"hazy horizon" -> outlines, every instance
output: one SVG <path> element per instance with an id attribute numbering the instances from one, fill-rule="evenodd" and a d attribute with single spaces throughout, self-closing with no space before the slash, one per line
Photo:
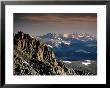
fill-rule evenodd
<path id="1" fill-rule="evenodd" d="M 76 32 L 79 33 L 89 33 L 89 34 L 97 36 L 97 14 L 95 13 L 15 13 L 14 16 L 14 33 L 19 32 L 17 31 L 22 31 L 26 33 L 28 33 L 32 35 L 38 35 L 36 36 L 43 35 L 44 35 L 48 33 L 65 34 L 72 34 L 73 32 L 76 33 Z"/>

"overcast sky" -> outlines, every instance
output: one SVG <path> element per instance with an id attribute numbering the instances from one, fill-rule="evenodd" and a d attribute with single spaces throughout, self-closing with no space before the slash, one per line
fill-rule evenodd
<path id="1" fill-rule="evenodd" d="M 62 34 L 67 33 L 72 34 L 74 32 L 83 33 L 81 32 L 85 33 L 89 33 L 96 36 L 97 34 L 97 14 L 95 13 L 40 13 L 42 14 L 38 13 L 17 13 L 15 14 L 14 15 L 14 33 L 15 33 L 21 30 L 22 31 L 26 33 L 28 33 L 32 35 L 42 35 L 48 33 L 55 33 Z"/>

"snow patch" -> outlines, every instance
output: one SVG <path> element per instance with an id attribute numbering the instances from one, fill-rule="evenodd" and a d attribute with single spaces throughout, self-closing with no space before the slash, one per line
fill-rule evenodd
<path id="1" fill-rule="evenodd" d="M 61 41 L 66 45 L 70 45 L 71 44 L 70 41 Z"/>
<path id="2" fill-rule="evenodd" d="M 82 62 L 82 66 L 83 65 L 87 66 L 92 63 L 88 62 Z"/>
<path id="3" fill-rule="evenodd" d="M 51 45 L 48 45 L 48 47 L 53 48 Z"/>
<path id="4" fill-rule="evenodd" d="M 62 61 L 65 63 L 73 63 L 70 61 Z"/>
<path id="5" fill-rule="evenodd" d="M 24 61 L 23 63 L 27 64 L 28 66 L 28 62 Z"/>
<path id="6" fill-rule="evenodd" d="M 91 64 L 91 60 L 84 60 L 86 61 L 82 62 L 82 65 L 89 66 L 87 65 Z"/>

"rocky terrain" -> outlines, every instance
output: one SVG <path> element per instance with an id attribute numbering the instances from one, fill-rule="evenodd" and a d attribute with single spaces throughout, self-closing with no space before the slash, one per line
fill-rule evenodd
<path id="1" fill-rule="evenodd" d="M 75 71 L 77 75 L 97 75 L 97 63 L 98 62 L 89 60 L 86 60 L 82 61 L 63 61 L 67 67 L 72 68 L 74 68 L 74 72 Z"/>
<path id="2" fill-rule="evenodd" d="M 53 51 L 49 49 L 47 45 L 41 42 L 28 34 L 22 33 L 24 32 L 19 31 L 18 33 L 14 35 L 14 51 L 13 70 L 14 75 L 76 75 L 75 71 L 72 69 L 67 67 L 63 62 L 64 61 L 57 60 Z"/>

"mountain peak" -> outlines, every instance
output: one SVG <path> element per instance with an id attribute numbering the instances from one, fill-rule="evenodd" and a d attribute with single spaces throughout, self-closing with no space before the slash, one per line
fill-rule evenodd
<path id="1" fill-rule="evenodd" d="M 47 44 L 42 43 L 38 40 L 28 34 L 24 33 L 20 31 L 18 33 L 14 35 L 14 75 L 73 75 L 75 74 L 74 70 L 70 69 L 67 67 L 66 67 L 64 63 L 55 59 L 55 55 L 53 51 L 49 50 L 48 46 L 47 45 Z"/>

